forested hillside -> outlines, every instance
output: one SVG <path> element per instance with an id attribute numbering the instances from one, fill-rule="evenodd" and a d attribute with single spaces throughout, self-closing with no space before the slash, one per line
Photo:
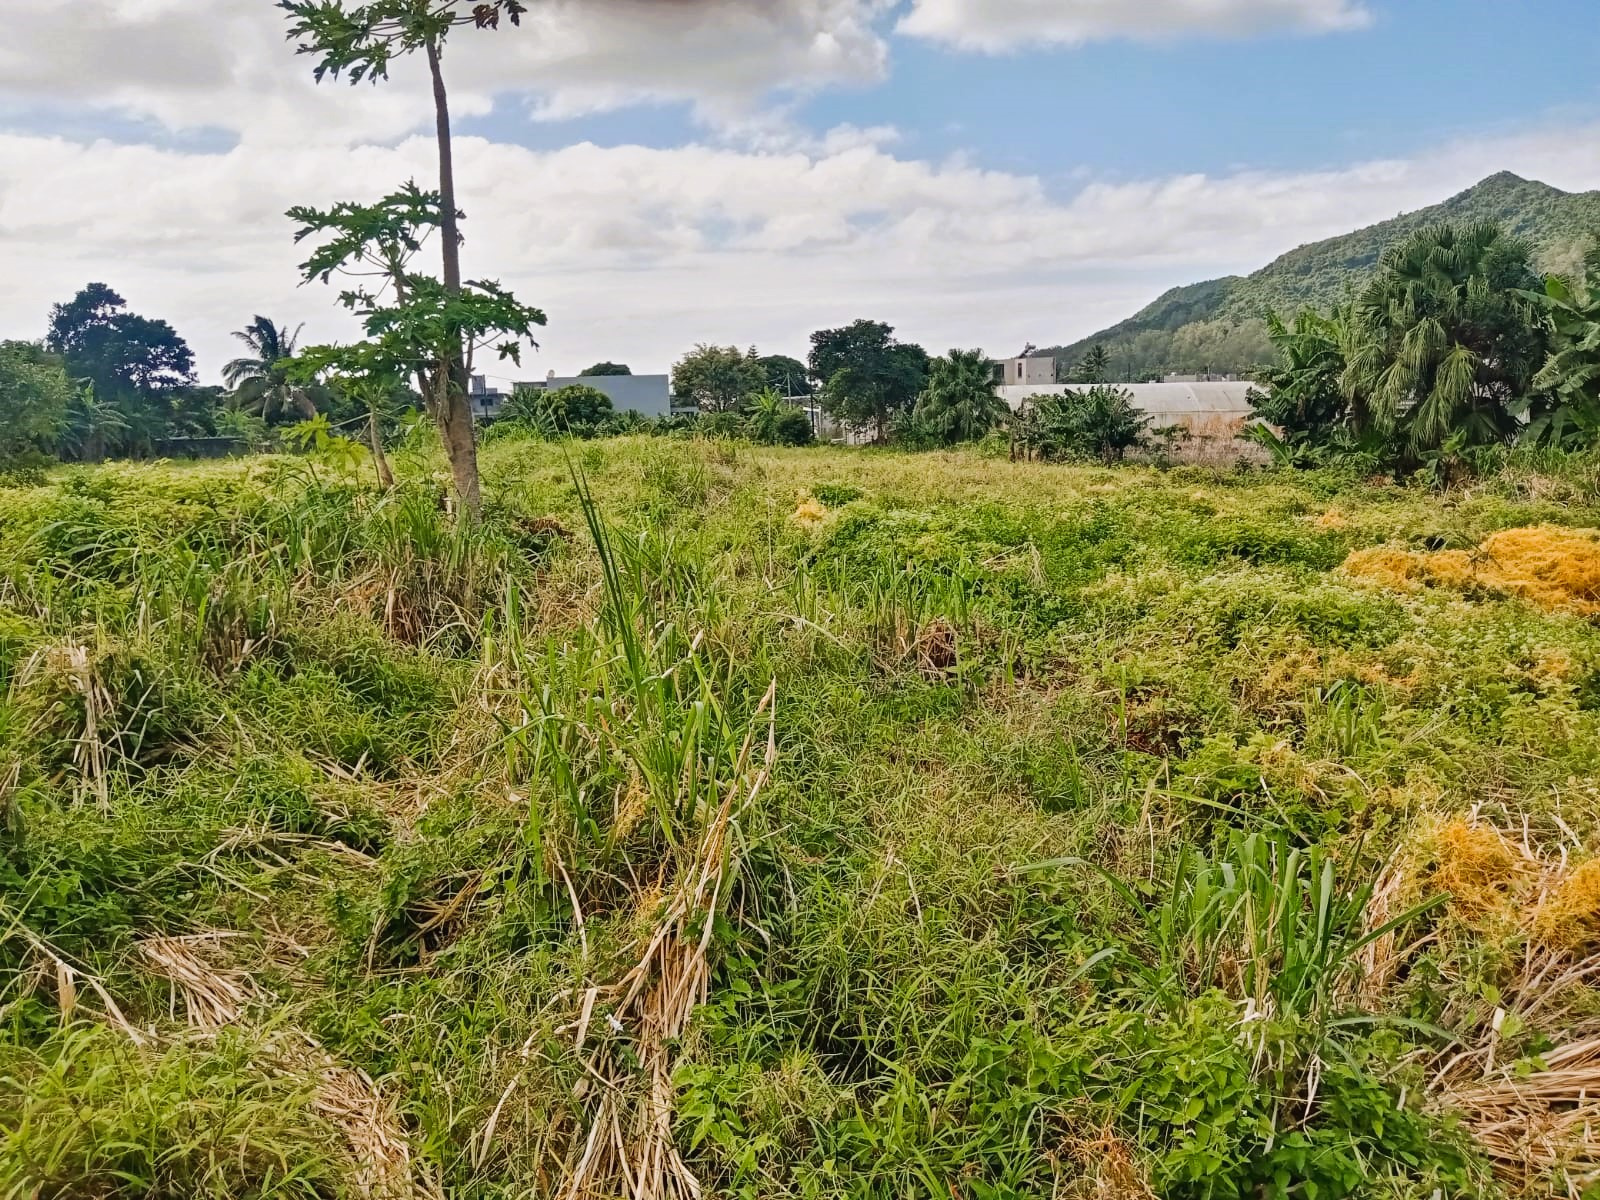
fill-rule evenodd
<path id="1" fill-rule="evenodd" d="M 1267 308 L 1288 313 L 1306 304 L 1326 308 L 1366 280 L 1384 246 L 1420 228 L 1442 221 L 1491 220 L 1533 244 L 1537 265 L 1545 271 L 1566 271 L 1578 265 L 1586 239 L 1600 227 L 1600 192 L 1571 193 L 1503 171 L 1443 202 L 1331 239 L 1298 247 L 1250 276 L 1230 276 L 1174 288 L 1131 317 L 1092 336 L 1054 351 L 1059 363 L 1076 363 L 1091 344 L 1107 345 L 1117 379 L 1140 378 L 1162 371 L 1244 371 L 1271 357 L 1261 318 Z"/>

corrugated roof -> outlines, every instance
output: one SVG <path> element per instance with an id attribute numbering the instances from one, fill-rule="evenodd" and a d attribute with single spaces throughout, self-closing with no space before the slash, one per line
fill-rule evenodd
<path id="1" fill-rule="evenodd" d="M 1193 415 L 1226 415 L 1249 416 L 1253 411 L 1247 395 L 1255 384 L 1241 381 L 1231 382 L 1160 383 L 1116 385 L 1131 393 L 1134 406 L 1147 414 L 1172 416 Z M 1072 384 L 1039 385 L 1017 384 L 998 387 L 998 394 L 1015 410 L 1028 397 L 1044 394 L 1060 395 L 1070 391 L 1083 392 L 1091 385 Z"/>

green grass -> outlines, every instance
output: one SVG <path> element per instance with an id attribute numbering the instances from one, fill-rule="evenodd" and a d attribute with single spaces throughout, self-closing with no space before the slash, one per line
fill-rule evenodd
<path id="1" fill-rule="evenodd" d="M 1473 546 L 1498 529 L 1543 522 L 1600 527 L 1592 462 L 1530 464 L 1444 495 L 1322 475 L 1019 465 L 965 451 L 920 455 L 635 438 L 570 448 L 506 438 L 484 447 L 487 517 L 476 529 L 454 521 L 425 456 L 397 463 L 405 483 L 387 496 L 323 463 L 277 461 L 68 469 L 0 492 L 0 1191 L 7 1195 L 556 1196 L 578 1175 L 596 1196 L 624 1192 L 609 1133 L 626 1157 L 676 1148 L 647 1194 L 678 1195 L 691 1174 L 711 1196 L 895 1198 L 1565 1195 L 1581 1161 L 1513 1169 L 1480 1138 L 1492 1116 L 1468 1086 L 1508 1071 L 1537 1079 L 1543 1054 L 1594 1033 L 1600 1012 L 1581 973 L 1600 946 L 1546 947 L 1512 901 L 1488 913 L 1443 894 L 1438 828 L 1460 818 L 1508 831 L 1557 881 L 1600 842 L 1600 632 L 1591 620 L 1486 595 L 1389 592 L 1338 570 L 1349 551 L 1372 545 Z M 221 1020 L 194 1021 L 209 987 L 230 998 Z"/>

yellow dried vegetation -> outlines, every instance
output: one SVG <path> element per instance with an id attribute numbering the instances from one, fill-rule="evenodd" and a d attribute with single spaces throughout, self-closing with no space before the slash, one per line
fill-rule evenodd
<path id="1" fill-rule="evenodd" d="M 815 498 L 807 497 L 801 501 L 791 516 L 791 520 L 808 532 L 818 529 L 827 521 L 829 514 L 827 508 Z"/>
<path id="2" fill-rule="evenodd" d="M 1600 950 L 1600 857 L 1573 863 L 1565 853 L 1541 854 L 1493 826 L 1475 820 L 1457 819 L 1437 827 L 1419 839 L 1416 848 L 1429 862 L 1423 874 L 1431 891 L 1448 893 L 1450 908 L 1471 927 L 1521 931 L 1532 945 L 1559 956 L 1582 955 Z"/>
<path id="3" fill-rule="evenodd" d="M 1518 596 L 1549 610 L 1589 614 L 1600 613 L 1600 531 L 1543 525 L 1504 530 L 1485 539 L 1477 549 L 1416 552 L 1387 545 L 1353 551 L 1342 566 L 1345 573 L 1395 590 L 1415 591 L 1427 586 L 1466 592 L 1485 590 Z"/>
<path id="4" fill-rule="evenodd" d="M 1479 917 L 1501 910 L 1510 900 L 1519 881 L 1529 875 L 1529 865 L 1519 849 L 1497 830 L 1487 825 L 1455 820 L 1441 827 L 1432 837 L 1434 860 L 1431 882 L 1437 890 L 1449 893 L 1452 907 L 1464 916 Z"/>

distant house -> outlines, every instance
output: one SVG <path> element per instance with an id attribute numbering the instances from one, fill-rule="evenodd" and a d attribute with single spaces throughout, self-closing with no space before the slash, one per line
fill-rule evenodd
<path id="1" fill-rule="evenodd" d="M 1053 385 L 1056 381 L 1055 359 L 1050 354 L 1037 354 L 1023 357 L 995 361 L 995 382 L 1001 386 L 1038 385 Z"/>
<path id="2" fill-rule="evenodd" d="M 582 385 L 592 387 L 608 396 L 616 412 L 635 411 L 646 417 L 663 418 L 685 410 L 672 403 L 669 375 L 620 375 L 560 377 L 552 374 L 542 381 L 516 381 L 508 392 L 490 387 L 485 376 L 473 375 L 469 394 L 475 417 L 480 420 L 489 420 L 498 416 L 504 405 L 517 390 L 551 390 L 573 385 Z"/>

